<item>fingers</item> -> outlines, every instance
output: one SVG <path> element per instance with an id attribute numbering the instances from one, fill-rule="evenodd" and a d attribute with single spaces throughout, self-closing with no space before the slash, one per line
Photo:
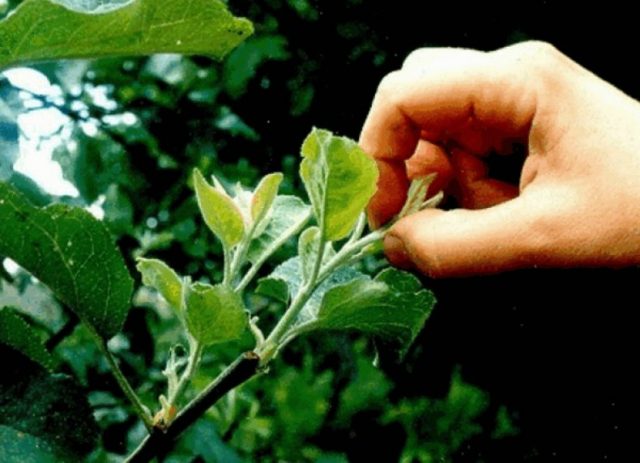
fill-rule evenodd
<path id="1" fill-rule="evenodd" d="M 402 207 L 405 201 L 410 179 L 416 178 L 435 173 L 436 177 L 430 186 L 427 196 L 431 196 L 444 189 L 454 176 L 451 163 L 443 149 L 426 141 L 420 141 L 413 156 L 407 162 L 384 159 L 377 160 L 379 175 L 377 190 L 368 207 L 370 225 L 376 228 L 390 220 Z"/>
<path id="2" fill-rule="evenodd" d="M 540 219 L 550 214 L 545 209 L 545 201 L 541 201 L 531 194 L 524 194 L 517 198 L 484 210 L 426 210 L 402 219 L 390 231 L 385 239 L 385 251 L 392 264 L 406 268 L 417 268 L 424 273 L 434 277 L 465 276 L 475 274 L 487 274 L 534 265 L 538 258 L 545 255 L 545 248 L 549 242 L 549 236 Z"/>
<path id="3" fill-rule="evenodd" d="M 406 175 L 404 163 L 391 160 L 382 159 L 377 161 L 377 165 L 379 174 L 376 192 L 370 201 L 368 207 L 368 211 L 369 225 L 373 228 L 377 228 L 391 219 L 402 207 L 406 199 L 409 182 Z"/>
<path id="4" fill-rule="evenodd" d="M 485 163 L 477 157 L 459 149 L 453 149 L 451 156 L 451 163 L 456 176 L 458 188 L 457 199 L 460 206 L 469 209 L 482 209 L 493 206 L 514 198 L 518 195 L 518 188 L 506 182 L 488 178 L 488 169 Z"/>
<path id="5" fill-rule="evenodd" d="M 514 53 L 489 53 L 459 49 L 427 49 L 414 52 L 408 57 L 402 70 L 391 74 L 382 81 L 360 135 L 360 146 L 377 160 L 382 168 L 378 192 L 370 204 L 369 213 L 371 225 L 381 225 L 399 211 L 405 199 L 409 179 L 419 173 L 438 173 L 437 184 L 432 187 L 431 193 L 446 186 L 452 178 L 452 166 L 441 146 L 460 146 L 475 154 L 483 154 L 492 149 L 500 150 L 504 141 L 525 140 L 536 110 L 536 81 L 514 57 Z M 515 190 L 500 182 L 486 180 L 463 190 L 464 205 L 470 207 L 486 207 L 513 197 Z M 405 171 L 402 163 L 408 160 Z"/>
<path id="6" fill-rule="evenodd" d="M 525 137 L 536 110 L 535 79 L 516 65 L 517 61 L 512 59 L 503 59 L 501 55 L 480 52 L 472 53 L 468 50 L 451 50 L 448 59 L 442 59 L 443 52 L 438 52 L 428 64 L 418 70 L 416 65 L 388 75 L 381 83 L 360 136 L 360 145 L 375 158 L 403 160 L 408 158 L 414 153 L 421 130 L 429 133 L 432 141 L 436 142 L 445 140 L 457 129 L 472 121 L 480 126 L 497 130 L 511 137 Z"/>

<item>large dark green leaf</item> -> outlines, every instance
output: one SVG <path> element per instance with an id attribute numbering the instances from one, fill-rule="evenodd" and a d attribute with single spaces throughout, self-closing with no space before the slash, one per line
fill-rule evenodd
<path id="1" fill-rule="evenodd" d="M 53 365 L 53 359 L 44 346 L 38 332 L 34 329 L 12 309 L 7 307 L 0 307 L 0 342 L 13 348 L 19 351 L 31 359 L 37 362 L 46 368 L 50 369 Z"/>
<path id="2" fill-rule="evenodd" d="M 125 2 L 116 0 L 89 1 L 69 0 L 26 0 L 9 16 L 0 22 L 0 68 L 43 60 L 123 55 L 145 55 L 155 53 L 201 54 L 221 58 L 252 33 L 252 25 L 248 20 L 234 17 L 229 13 L 224 3 L 218 0 L 133 0 Z"/>
<path id="3" fill-rule="evenodd" d="M 0 345 L 0 356 L 3 360 L 3 373 L 0 377 L 0 462 L 59 462 L 82 461 L 82 457 L 92 450 L 97 440 L 97 429 L 90 407 L 82 390 L 74 380 L 63 375 L 51 375 L 12 349 Z"/>
<path id="4" fill-rule="evenodd" d="M 58 298 L 76 312 L 78 316 L 104 338 L 109 338 L 119 331 L 128 312 L 133 283 L 122 258 L 115 246 L 105 226 L 84 210 L 62 205 L 54 205 L 42 209 L 34 207 L 20 194 L 4 183 L 0 183 L 0 254 L 11 258 L 52 289 Z"/>

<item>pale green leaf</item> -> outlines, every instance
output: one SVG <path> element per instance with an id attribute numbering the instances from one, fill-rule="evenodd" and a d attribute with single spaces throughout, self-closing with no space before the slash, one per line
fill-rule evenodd
<path id="1" fill-rule="evenodd" d="M 279 301 L 286 302 L 297 294 L 303 283 L 302 277 L 301 260 L 298 256 L 288 260 L 281 264 L 267 277 L 260 279 L 256 289 L 257 293 L 274 298 Z M 342 267 L 332 273 L 315 289 L 298 316 L 295 325 L 303 325 L 315 319 L 323 297 L 325 293 L 334 287 L 364 276 L 362 273 L 351 267 Z"/>
<path id="2" fill-rule="evenodd" d="M 283 243 L 296 234 L 302 229 L 309 219 L 311 214 L 310 207 L 301 200 L 294 196 L 282 195 L 276 197 L 273 204 L 272 216 L 265 230 L 255 239 L 251 243 L 246 257 L 253 263 L 264 261 L 274 253 Z"/>
<path id="3" fill-rule="evenodd" d="M 300 174 L 304 183 L 318 221 L 323 228 L 324 238 L 330 241 L 339 240 L 346 237 L 354 227 L 360 215 L 375 192 L 378 173 L 375 163 L 354 141 L 344 137 L 335 136 L 329 131 L 314 128 L 305 140 L 301 150 L 303 158 L 300 168 Z"/>
<path id="4" fill-rule="evenodd" d="M 233 17 L 221 0 L 132 0 L 125 2 L 114 0 L 95 1 L 63 0 L 26 0 L 0 23 L 0 68 L 38 61 L 104 56 L 143 55 L 158 53 L 198 54 L 222 58 L 253 32 L 252 24 L 246 19 Z"/>
<path id="5" fill-rule="evenodd" d="M 105 226 L 85 210 L 63 205 L 54 205 L 42 209 L 34 207 L 24 197 L 9 186 L 0 182 L 0 254 L 11 258 L 50 288 L 59 299 L 68 306 L 85 322 L 104 338 L 110 338 L 119 331 L 128 313 L 133 283 L 122 258 Z"/>
<path id="6" fill-rule="evenodd" d="M 229 196 L 208 184 L 198 169 L 194 169 L 193 179 L 198 205 L 205 222 L 214 234 L 223 242 L 225 246 L 231 247 L 240 242 L 244 235 L 245 227 L 242 214 L 237 206 Z"/>
<path id="7" fill-rule="evenodd" d="M 345 284 L 335 286 L 325 293 L 316 314 L 301 326 L 296 327 L 298 331 L 307 331 L 315 329 L 338 330 L 357 330 L 392 342 L 404 350 L 412 343 L 429 316 L 435 303 L 435 298 L 431 292 L 423 288 L 417 278 L 408 273 L 393 269 L 385 269 L 374 279 L 363 276 Z"/>
<path id="8" fill-rule="evenodd" d="M 266 225 L 266 218 L 271 210 L 283 177 L 282 173 L 272 173 L 263 177 L 254 191 L 251 204 L 251 216 L 254 224 L 260 225 L 264 220 Z"/>
<path id="9" fill-rule="evenodd" d="M 46 350 L 38 332 L 33 328 L 11 308 L 3 307 L 0 310 L 0 342 L 17 350 L 39 364 L 48 369 L 53 369 L 54 361 L 50 353 Z"/>
<path id="10" fill-rule="evenodd" d="M 143 284 L 152 287 L 157 290 L 174 310 L 179 313 L 181 306 L 182 282 L 181 278 L 167 264 L 160 260 L 154 259 L 138 258 L 136 267 L 141 274 Z"/>
<path id="11" fill-rule="evenodd" d="M 229 287 L 222 285 L 211 286 L 200 283 L 194 283 L 185 292 L 184 306 L 186 311 L 187 325 L 192 336 L 204 345 L 216 344 L 238 339 L 246 329 L 248 320 L 242 298 Z"/>
<path id="12" fill-rule="evenodd" d="M 429 187 L 436 177 L 436 174 L 431 174 L 413 179 L 409 187 L 407 194 L 407 198 L 403 207 L 397 217 L 398 219 L 415 213 L 426 208 L 436 207 L 440 203 L 443 198 L 443 193 L 439 192 L 435 195 L 428 199 L 426 199 Z"/>
<path id="13" fill-rule="evenodd" d="M 429 186 L 435 178 L 436 174 L 432 174 L 424 176 L 412 180 L 407 193 L 407 198 L 403 207 L 397 217 L 403 217 L 414 213 L 420 211 L 422 205 L 426 197 Z"/>

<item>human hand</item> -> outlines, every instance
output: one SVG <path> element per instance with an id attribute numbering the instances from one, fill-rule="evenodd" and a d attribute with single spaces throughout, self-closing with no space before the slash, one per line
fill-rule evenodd
<path id="1" fill-rule="evenodd" d="M 374 227 L 385 223 L 402 208 L 410 178 L 434 172 L 438 174 L 430 193 L 456 185 L 456 197 L 462 208 L 448 211 L 429 209 L 399 220 L 385 237 L 385 252 L 392 263 L 402 267 L 414 267 L 431 276 L 442 277 L 492 273 L 526 267 L 626 266 L 640 263 L 640 104 L 545 43 L 526 42 L 487 53 L 463 49 L 420 49 L 409 55 L 402 69 L 383 78 L 360 136 L 360 145 L 377 160 L 380 170 L 379 189 L 369 205 L 369 218 Z M 507 154 L 515 141 L 528 147 L 518 187 L 489 177 L 482 157 L 491 151 Z"/>

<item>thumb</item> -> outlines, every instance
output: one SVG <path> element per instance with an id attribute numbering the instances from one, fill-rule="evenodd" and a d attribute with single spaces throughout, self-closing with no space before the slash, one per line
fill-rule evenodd
<path id="1" fill-rule="evenodd" d="M 417 268 L 422 272 L 433 277 L 467 276 L 477 274 L 488 274 L 545 263 L 540 261 L 544 259 L 550 235 L 549 230 L 554 229 L 546 226 L 549 210 L 539 196 L 522 193 L 519 197 L 489 208 L 480 210 L 459 209 L 448 211 L 429 209 L 401 219 L 388 233 L 384 242 L 386 254 L 393 265 L 406 268 Z"/>

